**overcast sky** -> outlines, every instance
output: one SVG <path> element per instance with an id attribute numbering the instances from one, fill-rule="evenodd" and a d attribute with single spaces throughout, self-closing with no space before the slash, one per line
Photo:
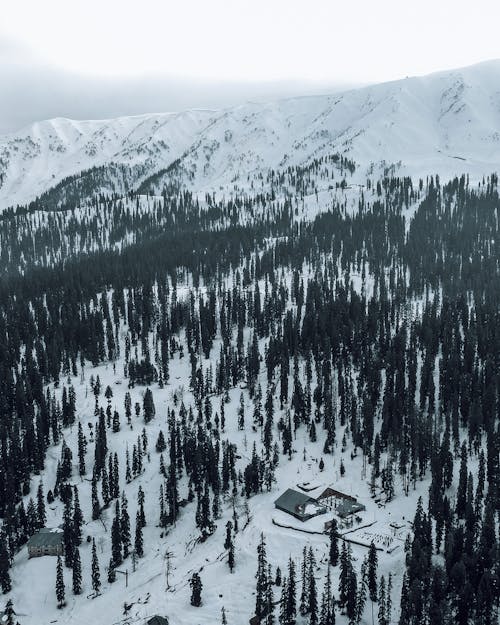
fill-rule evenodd
<path id="1" fill-rule="evenodd" d="M 34 120 L 56 116 L 96 118 L 198 107 L 219 107 L 249 100 L 315 93 L 457 67 L 500 57 L 499 0 L 302 0 L 7 0 L 2 3 L 0 26 L 0 132 L 12 131 Z"/>

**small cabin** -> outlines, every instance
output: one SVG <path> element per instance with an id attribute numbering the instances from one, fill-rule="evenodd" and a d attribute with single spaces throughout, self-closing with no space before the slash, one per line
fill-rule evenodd
<path id="1" fill-rule="evenodd" d="M 64 551 L 63 536 L 62 530 L 58 528 L 41 528 L 39 531 L 32 535 L 28 541 L 28 550 L 29 558 L 35 557 L 39 557 L 47 555 L 54 556 L 58 556 L 63 555 Z"/>
<path id="2" fill-rule="evenodd" d="M 276 508 L 293 516 L 301 521 L 305 521 L 320 514 L 326 513 L 326 507 L 319 504 L 317 500 L 306 494 L 288 488 L 274 503 Z"/>

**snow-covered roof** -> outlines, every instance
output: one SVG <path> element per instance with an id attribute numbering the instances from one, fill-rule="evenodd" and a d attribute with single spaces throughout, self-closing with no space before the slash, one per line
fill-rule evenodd
<path id="1" fill-rule="evenodd" d="M 315 499 L 308 495 L 288 488 L 282 495 L 275 500 L 275 505 L 280 508 L 296 514 L 299 511 L 298 508 L 310 502 L 315 502 Z"/>

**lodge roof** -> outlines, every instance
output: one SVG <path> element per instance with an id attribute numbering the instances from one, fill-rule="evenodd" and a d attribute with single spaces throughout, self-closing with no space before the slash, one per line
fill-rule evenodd
<path id="1" fill-rule="evenodd" d="M 315 499 L 308 495 L 288 488 L 282 495 L 275 500 L 275 505 L 280 508 L 295 514 L 298 512 L 298 508 L 310 502 L 316 502 Z"/>
<path id="2" fill-rule="evenodd" d="M 63 532 L 58 528 L 41 528 L 39 531 L 31 536 L 28 541 L 28 547 L 42 547 L 51 546 L 56 547 L 62 544 L 63 538 Z"/>

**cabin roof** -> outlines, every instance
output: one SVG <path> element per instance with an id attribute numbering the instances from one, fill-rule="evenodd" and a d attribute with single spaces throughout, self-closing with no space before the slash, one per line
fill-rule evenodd
<path id="1" fill-rule="evenodd" d="M 289 511 L 294 513 L 298 513 L 298 508 L 310 502 L 317 502 L 314 498 L 306 494 L 296 491 L 292 489 L 287 489 L 281 496 L 276 499 L 274 503 L 278 507 Z"/>
<path id="2" fill-rule="evenodd" d="M 63 540 L 63 532 L 58 528 L 42 528 L 36 533 L 31 536 L 28 541 L 28 547 L 39 547 L 52 546 L 56 547 L 62 544 Z"/>

